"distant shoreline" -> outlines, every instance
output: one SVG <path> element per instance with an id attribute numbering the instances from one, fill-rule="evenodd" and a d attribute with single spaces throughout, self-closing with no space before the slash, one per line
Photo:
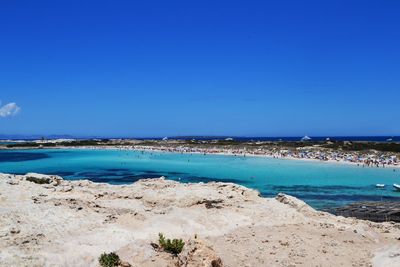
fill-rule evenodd
<path id="1" fill-rule="evenodd" d="M 164 139 L 164 136 L 143 137 L 132 137 L 122 136 L 118 137 L 108 136 L 83 136 L 61 135 L 0 135 L 0 142 L 31 142 L 43 138 L 50 141 L 59 139 L 70 140 L 91 140 L 95 139 L 102 140 L 100 139 L 121 140 L 144 140 L 142 141 L 151 140 L 160 141 Z M 268 141 L 272 142 L 279 141 L 286 141 L 293 142 L 300 141 L 304 136 L 232 136 L 224 135 L 216 136 L 198 135 L 189 136 L 169 136 L 167 140 L 193 140 L 193 139 L 202 141 L 213 140 L 219 140 L 232 139 L 236 141 Z M 324 135 L 315 136 L 311 135 L 310 140 L 314 142 L 331 140 L 332 141 L 370 142 L 400 142 L 400 135 L 351 135 L 347 136 L 341 135 L 334 136 Z"/>

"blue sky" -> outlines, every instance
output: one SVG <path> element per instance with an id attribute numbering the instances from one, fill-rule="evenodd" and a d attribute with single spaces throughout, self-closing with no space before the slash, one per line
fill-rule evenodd
<path id="1" fill-rule="evenodd" d="M 225 135 L 268 136 L 325 135 L 400 135 L 400 1 L 175 1 L 71 1 L 0 1 L 0 116 L 0 134 L 61 134 L 117 136 Z"/>

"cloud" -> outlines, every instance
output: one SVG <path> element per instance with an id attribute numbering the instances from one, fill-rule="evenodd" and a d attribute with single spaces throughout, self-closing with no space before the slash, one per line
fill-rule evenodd
<path id="1" fill-rule="evenodd" d="M 0 117 L 4 117 L 13 116 L 17 114 L 21 109 L 16 103 L 12 102 L 13 103 L 9 103 L 3 106 L 2 107 L 0 102 Z"/>

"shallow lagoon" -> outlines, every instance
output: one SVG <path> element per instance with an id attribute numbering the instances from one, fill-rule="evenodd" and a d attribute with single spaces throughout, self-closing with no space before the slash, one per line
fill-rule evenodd
<path id="1" fill-rule="evenodd" d="M 19 173 L 34 172 L 60 175 L 67 179 L 87 179 L 97 182 L 106 182 L 114 184 L 124 184 L 133 182 L 141 178 L 151 178 L 163 176 L 183 182 L 205 182 L 214 181 L 233 182 L 258 190 L 265 196 L 274 196 L 280 191 L 298 197 L 314 207 L 324 209 L 356 201 L 370 201 L 383 200 L 400 201 L 400 193 L 393 190 L 392 183 L 400 183 L 400 169 L 360 167 L 352 165 L 309 161 L 278 159 L 260 157 L 167 153 L 115 150 L 63 149 L 39 149 L 37 150 L 24 150 L 0 151 L 0 172 L 13 173 Z M 378 183 L 383 183 L 387 185 L 385 189 L 377 189 L 374 185 Z"/>

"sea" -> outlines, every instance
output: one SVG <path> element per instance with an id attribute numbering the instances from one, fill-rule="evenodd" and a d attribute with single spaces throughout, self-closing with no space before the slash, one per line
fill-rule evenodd
<path id="1" fill-rule="evenodd" d="M 0 172 L 7 173 L 23 174 L 30 172 L 59 175 L 69 180 L 86 179 L 96 182 L 115 184 L 129 184 L 143 178 L 155 178 L 163 176 L 169 179 L 187 183 L 210 182 L 214 181 L 234 183 L 258 190 L 264 197 L 272 197 L 281 192 L 297 197 L 318 210 L 327 210 L 357 201 L 400 201 L 400 192 L 394 190 L 392 183 L 400 183 L 400 168 L 365 167 L 340 163 L 270 158 L 253 156 L 213 155 L 123 150 L 67 149 L 35 149 L 33 150 L 0 150 Z M 377 183 L 387 185 L 383 188 L 376 188 Z"/>
<path id="2" fill-rule="evenodd" d="M 158 137 L 140 137 L 118 136 L 82 136 L 60 135 L 52 135 L 48 136 L 44 135 L 5 135 L 0 134 L 0 145 L 3 141 L 1 140 L 8 140 L 5 142 L 9 143 L 13 140 L 22 141 L 20 140 L 30 141 L 40 139 L 43 137 L 47 139 L 76 139 L 80 140 L 89 139 L 111 139 L 115 138 L 122 139 L 131 139 L 154 140 L 160 140 L 166 137 Z M 280 136 L 274 137 L 252 136 L 170 136 L 166 138 L 172 139 L 183 140 L 223 140 L 227 138 L 231 138 L 238 141 L 299 141 L 305 136 Z M 383 142 L 400 142 L 400 136 L 330 136 L 311 136 L 310 137 L 312 141 L 324 141 L 328 139 L 332 141 L 360 141 Z"/>

